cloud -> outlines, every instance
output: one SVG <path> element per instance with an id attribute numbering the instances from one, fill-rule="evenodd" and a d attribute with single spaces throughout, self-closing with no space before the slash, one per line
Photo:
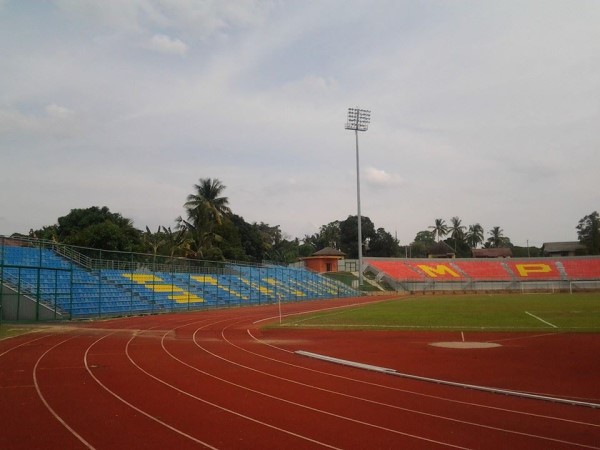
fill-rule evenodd
<path id="1" fill-rule="evenodd" d="M 367 167 L 365 170 L 365 179 L 366 183 L 372 186 L 377 187 L 390 187 L 397 186 L 401 185 L 405 183 L 404 179 L 398 174 L 393 174 L 389 173 L 384 170 L 371 167 Z"/>
<path id="2" fill-rule="evenodd" d="M 52 118 L 61 119 L 67 119 L 73 116 L 75 112 L 68 108 L 55 104 L 47 105 L 45 109 L 48 116 Z"/>
<path id="3" fill-rule="evenodd" d="M 152 37 L 150 41 L 146 46 L 146 48 L 156 51 L 160 53 L 171 54 L 183 56 L 187 53 L 188 47 L 185 43 L 178 39 L 173 39 L 168 36 L 160 34 L 157 34 Z"/>

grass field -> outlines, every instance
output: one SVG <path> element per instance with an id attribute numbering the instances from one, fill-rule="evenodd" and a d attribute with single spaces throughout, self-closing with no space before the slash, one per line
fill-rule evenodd
<path id="1" fill-rule="evenodd" d="M 518 294 L 423 296 L 400 297 L 396 299 L 354 308 L 342 309 L 317 314 L 289 317 L 281 326 L 318 328 L 431 330 L 545 331 L 556 332 L 600 332 L 600 293 L 582 293 L 578 294 Z"/>
<path id="2" fill-rule="evenodd" d="M 42 329 L 43 325 L 29 324 L 22 324 L 4 323 L 0 323 L 0 339 L 2 339 L 18 335 L 35 331 Z"/>

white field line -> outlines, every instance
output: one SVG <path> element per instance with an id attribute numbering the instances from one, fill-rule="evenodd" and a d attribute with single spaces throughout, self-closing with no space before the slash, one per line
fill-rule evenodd
<path id="1" fill-rule="evenodd" d="M 526 314 L 548 325 L 554 328 L 558 328 L 559 327 L 555 325 L 527 311 L 525 311 Z"/>

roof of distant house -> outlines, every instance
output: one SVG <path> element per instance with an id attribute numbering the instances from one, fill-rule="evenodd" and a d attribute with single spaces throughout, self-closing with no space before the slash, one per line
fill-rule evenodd
<path id="1" fill-rule="evenodd" d="M 339 250 L 332 247 L 326 247 L 314 253 L 313 254 L 312 256 L 345 256 L 347 255 L 343 252 Z"/>
<path id="2" fill-rule="evenodd" d="M 581 250 L 587 248 L 578 241 L 569 241 L 567 242 L 550 242 L 544 243 L 542 247 L 545 253 L 565 252 Z"/>
<path id="3" fill-rule="evenodd" d="M 489 258 L 508 257 L 512 257 L 512 252 L 510 248 L 506 247 L 500 247 L 498 248 L 492 248 L 472 249 L 472 256 L 475 258 Z"/>

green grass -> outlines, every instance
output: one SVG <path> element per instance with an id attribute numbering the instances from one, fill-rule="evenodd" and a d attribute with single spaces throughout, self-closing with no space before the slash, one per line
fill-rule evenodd
<path id="1" fill-rule="evenodd" d="M 582 293 L 578 294 L 508 294 L 484 295 L 412 296 L 358 307 L 327 311 L 323 313 L 291 317 L 284 321 L 283 326 L 306 327 L 362 329 L 445 330 L 532 331 L 555 331 L 600 332 L 600 293 Z"/>
<path id="2" fill-rule="evenodd" d="M 38 325 L 20 324 L 12 324 L 2 323 L 0 326 L 0 339 L 2 339 L 34 331 L 40 328 Z"/>

